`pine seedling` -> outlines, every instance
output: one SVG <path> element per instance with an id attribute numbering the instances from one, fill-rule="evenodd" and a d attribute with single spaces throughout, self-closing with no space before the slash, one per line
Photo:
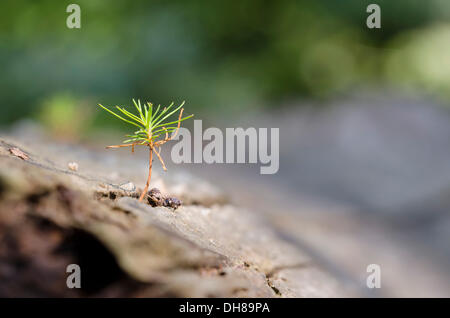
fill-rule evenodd
<path id="1" fill-rule="evenodd" d="M 152 167 L 153 153 L 155 153 L 162 165 L 165 172 L 167 170 L 161 155 L 161 146 L 175 137 L 180 127 L 181 122 L 194 116 L 193 114 L 182 118 L 184 101 L 179 106 L 175 107 L 173 102 L 168 106 L 160 110 L 160 105 L 154 109 L 153 104 L 148 102 L 142 105 L 139 99 L 136 103 L 134 99 L 132 100 L 137 111 L 137 115 L 133 114 L 122 107 L 115 106 L 119 113 L 114 112 L 108 108 L 98 103 L 98 105 L 121 120 L 138 128 L 133 134 L 125 135 L 129 138 L 119 145 L 114 145 L 106 147 L 108 149 L 117 148 L 130 147 L 133 153 L 135 146 L 147 146 L 149 149 L 149 168 L 147 181 L 144 190 L 140 196 L 139 201 L 142 202 L 148 190 L 152 173 Z M 179 111 L 177 121 L 169 118 Z"/>

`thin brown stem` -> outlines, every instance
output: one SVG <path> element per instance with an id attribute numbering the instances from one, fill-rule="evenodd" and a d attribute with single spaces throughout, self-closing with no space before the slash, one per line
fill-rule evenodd
<path id="1" fill-rule="evenodd" d="M 161 156 L 160 157 L 161 149 L 160 147 L 159 149 L 159 153 L 156 149 L 155 152 L 155 153 L 160 161 L 162 165 L 164 171 L 167 171 L 167 169 Z"/>
<path id="2" fill-rule="evenodd" d="M 129 144 L 115 145 L 107 146 L 106 149 L 121 148 L 126 147 L 130 147 L 131 145 L 132 149 L 133 154 L 134 152 L 135 146 L 139 144 L 138 142 L 133 142 L 135 143 Z"/>
<path id="3" fill-rule="evenodd" d="M 118 148 L 127 147 L 133 146 L 135 144 L 125 144 L 121 145 L 115 145 L 107 146 L 106 149 Z"/>
<path id="4" fill-rule="evenodd" d="M 147 193 L 149 186 L 151 178 L 152 170 L 152 164 L 153 148 L 150 144 L 149 147 L 149 171 L 147 180 L 146 185 L 139 199 L 139 202 L 143 202 L 142 201 Z"/>

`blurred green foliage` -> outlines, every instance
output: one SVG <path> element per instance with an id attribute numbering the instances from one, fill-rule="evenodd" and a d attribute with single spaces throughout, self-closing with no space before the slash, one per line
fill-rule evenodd
<path id="1" fill-rule="evenodd" d="M 50 1 L 3 0 L 0 5 L 0 103 L 2 110 L 0 124 L 5 125 L 26 116 L 37 114 L 37 118 L 51 118 L 66 101 L 69 109 L 64 116 L 77 118 L 76 108 L 90 100 L 94 109 L 96 103 L 127 105 L 132 96 L 163 104 L 185 100 L 190 109 L 201 114 L 239 114 L 238 110 L 276 105 L 290 99 L 303 98 L 325 98 L 361 87 L 387 85 L 424 89 L 430 92 L 450 97 L 447 88 L 450 83 L 450 53 L 448 16 L 450 11 L 450 0 L 385 0 L 371 1 L 359 0 L 273 1 L 160 1 L 128 0 L 102 1 L 98 0 Z M 366 7 L 370 2 L 381 5 L 382 28 L 370 30 L 366 26 Z M 81 29 L 67 29 L 66 24 L 66 6 L 75 2 L 81 6 Z M 75 129 L 84 129 L 84 124 Z"/>
<path id="2" fill-rule="evenodd" d="M 36 117 L 47 128 L 51 134 L 60 138 L 69 139 L 80 136 L 82 134 L 87 131 L 91 123 L 92 113 L 93 109 L 89 105 L 90 101 L 77 99 L 68 93 L 59 93 L 51 96 L 43 101 Z"/>

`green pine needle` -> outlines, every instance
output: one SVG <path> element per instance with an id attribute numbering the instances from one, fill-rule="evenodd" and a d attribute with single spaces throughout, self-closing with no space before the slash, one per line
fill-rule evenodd
<path id="1" fill-rule="evenodd" d="M 138 113 L 139 114 L 134 114 L 123 107 L 115 106 L 115 108 L 121 113 L 119 114 L 100 104 L 97 104 L 105 110 L 126 123 L 133 125 L 140 128 L 132 134 L 126 135 L 129 139 L 125 140 L 124 143 L 149 144 L 153 144 L 158 141 L 158 137 L 164 137 L 166 133 L 170 133 L 176 130 L 179 123 L 194 116 L 193 114 L 185 117 L 174 120 L 168 119 L 177 112 L 180 111 L 184 104 L 184 100 L 179 106 L 175 107 L 173 101 L 169 106 L 165 107 L 160 111 L 160 104 L 154 111 L 153 104 L 148 102 L 142 105 L 139 99 L 137 101 L 133 98 L 133 103 Z"/>

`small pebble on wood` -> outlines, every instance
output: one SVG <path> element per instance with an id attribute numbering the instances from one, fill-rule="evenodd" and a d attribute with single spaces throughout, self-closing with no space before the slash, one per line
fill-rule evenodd
<path id="1" fill-rule="evenodd" d="M 148 191 L 148 197 L 147 195 L 148 202 L 152 207 L 163 206 L 171 208 L 176 209 L 182 204 L 181 200 L 171 197 L 165 197 L 162 195 L 160 190 L 156 188 L 152 188 L 152 189 Z"/>
<path id="2" fill-rule="evenodd" d="M 69 162 L 68 164 L 68 168 L 72 171 L 78 171 L 79 165 L 75 162 Z"/>

